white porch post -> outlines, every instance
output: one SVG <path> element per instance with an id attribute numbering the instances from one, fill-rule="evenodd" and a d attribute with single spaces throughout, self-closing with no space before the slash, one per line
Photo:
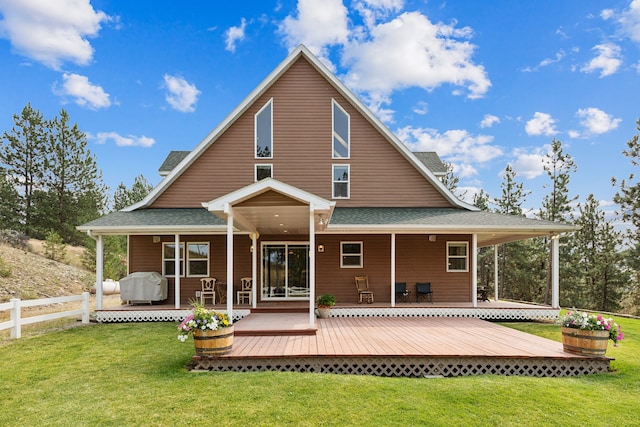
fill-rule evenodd
<path id="1" fill-rule="evenodd" d="M 175 233 L 174 241 L 175 247 L 175 261 L 174 259 L 175 265 L 175 290 L 174 294 L 175 304 L 174 304 L 176 309 L 180 309 L 180 295 L 181 291 L 180 276 L 181 278 L 180 271 L 181 252 L 180 249 L 180 235 Z"/>
<path id="2" fill-rule="evenodd" d="M 257 247 L 257 232 L 251 234 L 252 240 L 252 247 L 253 249 L 251 253 L 252 261 L 252 307 L 255 308 L 257 307 L 257 288 L 258 284 L 257 275 L 257 259 L 259 250 Z"/>
<path id="3" fill-rule="evenodd" d="M 312 203 L 310 203 L 309 210 L 310 210 L 309 215 L 309 328 L 312 329 L 315 327 L 315 313 L 314 309 L 315 305 L 315 293 L 316 261 L 315 228 L 314 207 Z"/>
<path id="4" fill-rule="evenodd" d="M 396 280 L 396 234 L 392 232 L 391 237 L 391 287 L 390 285 L 391 291 L 391 306 L 395 308 L 396 302 L 395 284 Z"/>
<path id="5" fill-rule="evenodd" d="M 499 272 L 498 257 L 498 245 L 496 244 L 493 246 L 494 250 L 494 301 L 498 301 L 499 298 L 498 295 L 499 287 L 498 289 L 499 283 L 498 276 Z"/>
<path id="6" fill-rule="evenodd" d="M 224 209 L 227 214 L 227 267 L 227 312 L 231 322 L 233 323 L 233 277 L 234 259 L 233 261 L 234 243 L 234 235 L 233 231 L 234 225 L 233 211 L 229 203 L 226 203 Z"/>
<path id="7" fill-rule="evenodd" d="M 472 234 L 471 249 L 470 254 L 472 258 L 471 268 L 472 294 L 472 305 L 474 308 L 477 307 L 477 267 L 478 263 L 477 258 L 477 234 Z"/>
<path id="8" fill-rule="evenodd" d="M 96 239 L 96 281 L 95 285 L 96 287 L 96 309 L 100 310 L 103 306 L 103 279 L 104 253 L 103 236 L 99 234 Z"/>
<path id="9" fill-rule="evenodd" d="M 560 308 L 559 301 L 559 235 L 554 235 L 551 240 L 552 262 L 552 308 L 556 309 Z"/>

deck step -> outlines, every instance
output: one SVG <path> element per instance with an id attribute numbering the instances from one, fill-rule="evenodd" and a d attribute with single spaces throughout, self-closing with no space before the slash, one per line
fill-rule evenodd
<path id="1" fill-rule="evenodd" d="M 293 330 L 289 329 L 284 330 L 245 330 L 235 331 L 234 334 L 236 336 L 301 336 L 316 335 L 318 329 L 297 329 Z"/>
<path id="2" fill-rule="evenodd" d="M 262 307 L 260 308 L 251 308 L 251 313 L 308 313 L 310 308 L 298 307 Z"/>

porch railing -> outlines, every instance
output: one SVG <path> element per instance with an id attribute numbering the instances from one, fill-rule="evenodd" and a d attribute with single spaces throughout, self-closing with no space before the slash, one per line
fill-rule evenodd
<path id="1" fill-rule="evenodd" d="M 82 324 L 89 324 L 90 306 L 90 296 L 89 292 L 85 292 L 79 296 L 70 296 L 31 300 L 11 299 L 10 302 L 0 304 L 0 312 L 6 311 L 10 311 L 10 320 L 2 322 L 0 322 L 0 330 L 11 329 L 10 335 L 11 339 L 20 338 L 22 325 L 25 325 L 67 317 L 82 315 Z M 77 301 L 82 301 L 82 308 L 78 309 L 33 316 L 27 317 L 22 317 L 22 308 L 71 302 Z"/>

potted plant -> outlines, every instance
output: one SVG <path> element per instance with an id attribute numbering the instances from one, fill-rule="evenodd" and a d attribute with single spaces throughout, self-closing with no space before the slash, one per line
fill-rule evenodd
<path id="1" fill-rule="evenodd" d="M 190 302 L 193 308 L 191 313 L 178 325 L 178 338 L 181 342 L 185 342 L 189 335 L 193 335 L 196 355 L 213 357 L 229 353 L 232 347 L 234 330 L 229 318 L 226 313 L 208 309 L 198 302 Z"/>
<path id="2" fill-rule="evenodd" d="M 562 328 L 562 339 L 564 351 L 585 355 L 604 356 L 606 352 L 607 346 L 609 340 L 613 341 L 614 346 L 625 337 L 619 324 L 615 323 L 612 318 L 605 318 L 601 315 L 591 314 L 575 310 L 576 311 L 569 311 L 558 320 Z"/>
<path id="3" fill-rule="evenodd" d="M 320 318 L 326 318 L 330 317 L 330 313 L 331 307 L 336 304 L 336 300 L 334 296 L 330 294 L 324 294 L 319 296 L 317 300 L 318 314 Z"/>

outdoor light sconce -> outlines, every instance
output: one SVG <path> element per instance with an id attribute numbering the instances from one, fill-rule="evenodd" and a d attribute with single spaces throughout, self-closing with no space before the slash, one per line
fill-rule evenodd
<path id="1" fill-rule="evenodd" d="M 322 226 L 329 224 L 328 223 L 328 219 L 323 216 L 325 215 L 321 214 L 319 215 L 318 224 Z"/>
<path id="2" fill-rule="evenodd" d="M 160 236 L 153 236 L 152 239 L 153 243 L 160 243 L 161 239 Z"/>
<path id="3" fill-rule="evenodd" d="M 429 242 L 435 242 L 436 240 L 436 235 L 429 235 L 428 238 Z"/>
<path id="4" fill-rule="evenodd" d="M 321 245 L 318 245 L 317 249 L 319 253 L 323 253 L 325 249 L 324 245 L 320 244 Z"/>

